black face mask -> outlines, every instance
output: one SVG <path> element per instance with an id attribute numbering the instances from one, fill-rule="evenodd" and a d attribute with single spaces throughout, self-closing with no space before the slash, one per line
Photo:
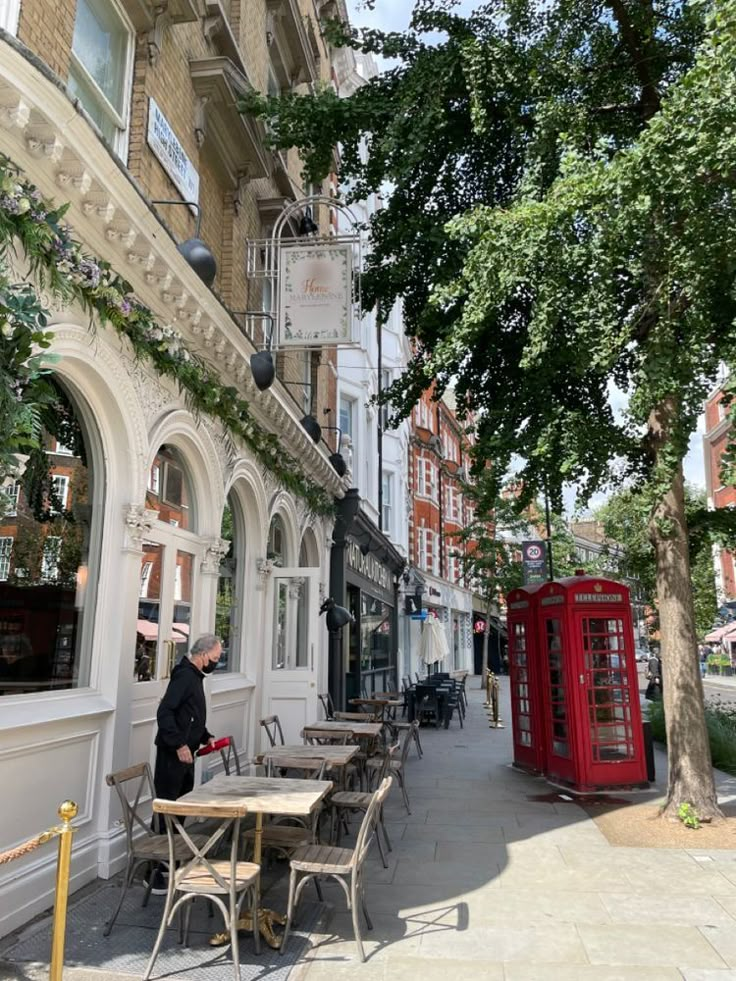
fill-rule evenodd
<path id="1" fill-rule="evenodd" d="M 210 674 L 216 670 L 217 666 L 217 662 L 211 661 L 206 664 L 201 669 L 203 674 Z"/>

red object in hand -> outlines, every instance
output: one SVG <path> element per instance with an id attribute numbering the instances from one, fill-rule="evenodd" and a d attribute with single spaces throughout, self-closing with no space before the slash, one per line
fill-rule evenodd
<path id="1" fill-rule="evenodd" d="M 224 737 L 217 740 L 213 743 L 202 747 L 196 752 L 196 756 L 200 757 L 208 755 L 213 752 L 223 749 L 230 745 L 230 737 Z"/>

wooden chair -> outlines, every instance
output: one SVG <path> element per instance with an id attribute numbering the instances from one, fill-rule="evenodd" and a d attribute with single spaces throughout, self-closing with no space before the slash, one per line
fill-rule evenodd
<path id="1" fill-rule="evenodd" d="M 305 745 L 323 746 L 328 745 L 344 746 L 348 743 L 350 736 L 349 732 L 332 731 L 315 728 L 305 727 L 302 731 L 302 737 Z"/>
<path id="2" fill-rule="evenodd" d="M 325 692 L 327 693 L 318 694 L 318 698 L 323 708 L 325 715 L 325 720 L 333 720 L 335 717 L 334 706 L 330 692 Z"/>
<path id="3" fill-rule="evenodd" d="M 418 729 L 418 722 L 415 720 L 404 733 L 404 737 L 399 758 L 391 760 L 389 766 L 389 773 L 397 778 L 401 790 L 404 803 L 408 814 L 411 814 L 410 804 L 406 788 L 405 773 L 405 765 L 408 754 L 408 750 L 413 738 L 413 730 Z M 370 759 L 367 763 L 367 770 L 380 770 L 384 761 L 376 759 Z"/>
<path id="4" fill-rule="evenodd" d="M 380 713 L 364 711 L 358 712 L 334 712 L 334 720 L 339 721 L 376 722 L 380 721 Z"/>
<path id="5" fill-rule="evenodd" d="M 165 836 L 153 832 L 140 813 L 141 802 L 151 800 L 155 796 L 150 765 L 145 761 L 106 776 L 106 784 L 116 790 L 120 801 L 127 846 L 127 863 L 118 904 L 113 914 L 104 927 L 103 936 L 109 936 L 122 907 L 128 890 L 138 869 L 149 864 L 151 869 L 142 904 L 143 908 L 148 904 L 153 884 L 153 871 L 160 863 L 169 861 L 169 848 Z M 182 841 L 176 845 L 176 859 L 185 858 L 190 854 Z M 206 839 L 201 836 L 192 836 L 201 844 Z"/>
<path id="6" fill-rule="evenodd" d="M 199 749 L 196 754 L 199 758 L 208 755 L 213 752 L 219 751 L 222 761 L 225 774 L 229 776 L 233 770 L 238 776 L 241 775 L 241 765 L 235 744 L 235 739 L 231 736 L 227 736 L 218 740 L 211 746 L 207 745 Z"/>
<path id="7" fill-rule="evenodd" d="M 349 811 L 360 811 L 365 812 L 369 806 L 373 796 L 370 787 L 368 792 L 340 791 L 332 793 L 327 803 L 331 809 L 331 833 L 330 840 L 339 846 L 340 840 L 341 827 L 344 823 L 347 830 L 347 816 Z M 391 852 L 392 848 L 385 826 L 382 806 L 378 813 L 377 824 L 376 841 L 384 868 L 388 868 L 388 863 L 383 849 L 383 845 L 378 828 L 382 832 L 387 850 Z M 395 758 L 399 748 L 398 743 L 386 749 L 380 770 L 373 772 L 378 775 L 374 783 L 379 787 L 388 774 L 391 761 Z"/>
<path id="8" fill-rule="evenodd" d="M 240 981 L 238 923 L 245 898 L 250 895 L 253 934 L 256 953 L 260 953 L 258 902 L 260 867 L 254 863 L 238 861 L 238 847 L 241 821 L 247 815 L 247 808 L 242 804 L 213 802 L 202 804 L 156 799 L 153 803 L 154 812 L 164 815 L 168 842 L 170 875 L 165 905 L 157 938 L 142 981 L 149 979 L 166 931 L 178 910 L 185 906 L 184 939 L 187 943 L 192 901 L 199 896 L 206 898 L 221 911 L 224 919 L 225 931 L 229 933 L 235 980 Z M 184 816 L 219 820 L 219 825 L 204 843 L 197 842 L 188 833 L 182 822 Z M 211 854 L 226 835 L 230 838 L 229 861 L 212 859 Z M 182 843 L 188 851 L 187 859 L 182 860 L 179 854 Z"/>
<path id="9" fill-rule="evenodd" d="M 407 721 L 394 721 L 391 725 L 397 736 L 408 731 L 411 731 L 411 738 L 416 747 L 418 758 L 422 758 L 423 754 L 419 733 L 419 726 L 413 726 L 413 724 Z"/>
<path id="10" fill-rule="evenodd" d="M 354 849 L 341 848 L 329 845 L 312 845 L 297 850 L 292 857 L 290 864 L 289 894 L 286 925 L 282 940 L 280 951 L 284 953 L 301 894 L 307 882 L 319 876 L 325 876 L 335 879 L 344 891 L 351 914 L 356 942 L 361 962 L 365 962 L 358 912 L 358 900 L 369 930 L 373 928 L 366 906 L 362 879 L 363 865 L 370 846 L 376 834 L 376 827 L 381 808 L 391 788 L 392 779 L 388 776 L 372 795 L 358 834 Z"/>
<path id="11" fill-rule="evenodd" d="M 260 725 L 265 729 L 271 748 L 285 744 L 283 733 L 278 715 L 273 715 L 260 720 Z"/>
<path id="12" fill-rule="evenodd" d="M 418 721 L 434 721 L 435 727 L 439 727 L 442 720 L 438 700 L 437 686 L 426 684 L 418 684 L 415 689 L 415 719 Z"/>
<path id="13" fill-rule="evenodd" d="M 273 819 L 263 825 L 261 843 L 263 849 L 271 849 L 284 855 L 288 858 L 295 848 L 313 843 L 318 840 L 318 829 L 321 809 L 317 809 L 309 825 L 300 817 Z M 286 756 L 270 757 L 266 762 L 266 778 L 289 778 L 321 780 L 325 778 L 326 760 L 297 759 Z M 252 845 L 255 841 L 255 828 L 244 831 L 243 841 Z M 294 823 L 283 823 L 287 821 Z"/>

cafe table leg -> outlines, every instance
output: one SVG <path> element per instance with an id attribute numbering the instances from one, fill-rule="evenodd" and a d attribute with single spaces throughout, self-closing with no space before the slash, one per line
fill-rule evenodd
<path id="1" fill-rule="evenodd" d="M 281 938 L 276 935 L 273 928 L 275 924 L 282 925 L 286 924 L 286 917 L 272 910 L 261 907 L 259 901 L 258 908 L 259 932 L 270 948 L 279 949 L 281 944 Z M 253 862 L 260 866 L 262 859 L 262 847 L 263 815 L 259 811 L 256 815 Z M 210 946 L 221 946 L 230 942 L 229 932 L 222 932 L 210 937 Z M 238 930 L 252 932 L 252 919 L 250 913 L 246 913 L 238 920 Z M 260 880 L 258 887 L 260 891 Z"/>

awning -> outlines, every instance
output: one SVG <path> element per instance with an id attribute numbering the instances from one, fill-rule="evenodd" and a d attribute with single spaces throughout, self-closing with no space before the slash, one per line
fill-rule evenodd
<path id="1" fill-rule="evenodd" d="M 141 635 L 145 641 L 156 641 L 159 636 L 159 624 L 155 622 L 139 618 L 137 621 L 137 633 Z M 189 635 L 189 625 L 185 623 L 174 623 L 172 626 L 172 639 L 179 643 L 185 642 Z"/>
<path id="2" fill-rule="evenodd" d="M 736 633 L 736 622 L 729 622 L 729 623 L 714 630 L 705 636 L 704 640 L 708 643 L 713 643 L 720 642 L 727 634 Z"/>

